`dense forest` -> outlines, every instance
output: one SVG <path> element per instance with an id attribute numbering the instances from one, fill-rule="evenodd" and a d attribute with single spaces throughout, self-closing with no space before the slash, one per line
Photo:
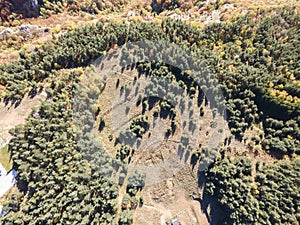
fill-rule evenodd
<path id="1" fill-rule="evenodd" d="M 293 162 L 281 161 L 273 165 L 261 165 L 257 163 L 254 169 L 249 158 L 242 157 L 235 159 L 226 158 L 215 163 L 214 167 L 209 170 L 207 174 L 208 180 L 205 187 L 205 194 L 216 196 L 228 215 L 223 224 L 298 224 L 299 218 L 299 188 L 297 183 L 299 180 L 299 160 L 294 160 Z M 252 170 L 256 170 L 256 176 L 252 177 Z"/>
<path id="2" fill-rule="evenodd" d="M 160 91 L 159 80 L 165 77 L 171 80 L 193 98 L 205 99 L 205 92 L 195 92 L 206 87 L 215 87 L 211 93 L 220 88 L 224 95 L 229 127 L 234 139 L 242 142 L 246 141 L 246 132 L 260 126 L 261 132 L 248 138 L 248 151 L 255 154 L 264 151 L 274 157 L 277 162 L 271 165 L 257 161 L 255 165 L 245 156 L 229 157 L 230 147 L 222 146 L 221 153 L 205 172 L 206 180 L 204 197 L 214 196 L 223 207 L 226 215 L 224 224 L 299 224 L 300 216 L 299 168 L 300 134 L 300 70 L 298 66 L 300 59 L 300 17 L 293 8 L 286 7 L 274 10 L 271 14 L 263 11 L 258 11 L 256 15 L 242 16 L 229 23 L 218 23 L 208 26 L 201 30 L 179 20 L 166 19 L 159 24 L 150 22 L 123 24 L 111 22 L 85 26 L 61 35 L 57 39 L 43 45 L 32 53 L 20 52 L 20 59 L 11 63 L 0 67 L 0 85 L 5 87 L 2 97 L 4 102 L 17 107 L 28 92 L 31 98 L 45 90 L 48 99 L 29 116 L 25 125 L 19 126 L 11 131 L 13 138 L 8 145 L 15 168 L 18 173 L 18 184 L 19 194 L 11 193 L 4 207 L 10 208 L 10 214 L 0 219 L 6 224 L 131 224 L 134 209 L 143 203 L 138 193 L 144 186 L 145 176 L 137 173 L 129 174 L 125 165 L 129 163 L 134 151 L 132 146 L 124 145 L 117 149 L 115 157 L 108 157 L 101 141 L 94 142 L 89 132 L 100 113 L 89 95 L 101 95 L 100 88 L 93 93 L 79 93 L 84 98 L 91 99 L 82 106 L 85 110 L 83 115 L 77 115 L 84 124 L 73 124 L 74 112 L 78 106 L 73 98 L 80 89 L 79 82 L 86 75 L 86 71 L 94 60 L 110 51 L 114 46 L 143 40 L 164 41 L 176 44 L 190 54 L 205 63 L 212 74 L 209 79 L 201 80 L 201 73 L 191 77 L 188 72 L 163 63 L 151 62 L 138 63 L 132 66 L 140 73 L 152 77 L 153 92 Z M 150 125 L 146 117 L 138 117 L 132 122 L 126 135 L 141 138 Z M 166 134 L 171 135 L 176 131 L 176 114 L 167 101 L 161 100 L 159 112 L 166 111 L 172 122 Z M 118 192 L 125 185 L 127 194 L 122 198 L 121 210 L 118 205 Z M 86 152 L 97 152 L 97 157 L 87 159 Z M 193 153 L 197 160 L 206 156 L 200 151 Z M 120 181 L 116 183 L 106 177 L 113 177 L 117 174 Z M 87 75 L 85 85 L 89 86 L 92 80 Z M 143 97 L 142 104 L 150 105 Z M 189 148 L 188 143 L 180 148 Z M 201 117 L 203 113 L 191 117 Z"/>

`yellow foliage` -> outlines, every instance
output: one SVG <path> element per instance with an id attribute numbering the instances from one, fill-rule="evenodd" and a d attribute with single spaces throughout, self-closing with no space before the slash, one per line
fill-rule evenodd
<path id="1" fill-rule="evenodd" d="M 285 77 L 291 80 L 291 81 L 295 81 L 296 79 L 294 75 L 294 74 L 289 71 L 288 70 L 285 74 Z"/>
<path id="2" fill-rule="evenodd" d="M 234 14 L 230 19 L 230 22 L 235 22 L 239 17 L 244 16 L 240 13 L 238 13 Z"/>
<path id="3" fill-rule="evenodd" d="M 272 60 L 273 58 L 269 56 L 268 57 L 268 62 L 272 62 Z"/>
<path id="4" fill-rule="evenodd" d="M 77 72 L 81 75 L 85 72 L 84 71 L 82 67 L 78 67 L 80 68 L 77 68 Z"/>
<path id="5" fill-rule="evenodd" d="M 52 34 L 53 33 L 59 33 L 61 30 L 61 26 L 59 25 L 56 26 L 51 29 Z"/>
<path id="6" fill-rule="evenodd" d="M 292 82 L 297 85 L 300 86 L 300 80 L 293 80 Z"/>
<path id="7" fill-rule="evenodd" d="M 288 94 L 285 90 L 281 91 L 276 91 L 278 92 L 278 96 L 279 98 L 283 99 L 287 98 Z"/>
<path id="8" fill-rule="evenodd" d="M 294 74 L 291 73 L 290 77 L 288 78 L 293 81 L 297 78 L 295 78 L 294 75 Z"/>
<path id="9" fill-rule="evenodd" d="M 219 46 L 215 45 L 213 47 L 213 51 L 218 51 L 219 50 Z"/>
<path id="10" fill-rule="evenodd" d="M 256 184 L 252 186 L 251 189 L 251 193 L 254 195 L 259 195 L 259 193 L 260 193 Z"/>
<path id="11" fill-rule="evenodd" d="M 17 26 L 21 25 L 21 22 L 19 20 L 15 20 L 12 22 L 12 26 Z"/>
<path id="12" fill-rule="evenodd" d="M 44 6 L 49 9 L 53 7 L 53 4 L 51 2 L 47 1 L 44 3 Z"/>
<path id="13" fill-rule="evenodd" d="M 284 87 L 283 84 L 280 84 L 276 86 L 276 88 L 281 89 L 285 88 Z"/>
<path id="14" fill-rule="evenodd" d="M 229 65 L 227 68 L 230 72 L 234 72 L 236 69 L 233 65 Z"/>
<path id="15" fill-rule="evenodd" d="M 300 98 L 299 98 L 296 96 L 293 97 L 293 102 L 296 104 L 300 103 Z"/>
<path id="16" fill-rule="evenodd" d="M 235 43 L 236 45 L 241 46 L 242 45 L 242 41 L 238 40 L 236 40 Z"/>
<path id="17" fill-rule="evenodd" d="M 293 96 L 289 95 L 289 93 L 284 90 L 278 90 L 270 88 L 269 87 L 269 91 L 270 95 L 278 98 L 288 102 L 290 103 L 299 104 L 300 102 L 300 98 L 296 97 L 298 96 Z M 278 87 L 277 85 L 276 88 Z"/>
<path id="18" fill-rule="evenodd" d="M 289 102 L 293 102 L 294 99 L 293 98 L 291 95 L 288 95 L 286 98 L 287 101 Z"/>
<path id="19" fill-rule="evenodd" d="M 252 53 L 257 49 L 254 47 L 250 47 L 248 49 L 247 47 L 247 51 L 250 53 Z"/>
<path id="20" fill-rule="evenodd" d="M 144 19 L 140 16 L 133 16 L 128 20 L 136 23 L 142 22 L 143 20 Z"/>
<path id="21" fill-rule="evenodd" d="M 73 24 L 70 22 L 66 22 L 65 28 L 69 31 L 73 30 L 74 28 Z"/>
<path id="22" fill-rule="evenodd" d="M 243 50 L 241 46 L 237 46 L 237 48 L 238 52 L 242 52 Z"/>
<path id="23" fill-rule="evenodd" d="M 61 69 L 62 68 L 59 64 L 55 63 L 54 64 L 55 69 Z"/>
<path id="24" fill-rule="evenodd" d="M 274 86 L 273 82 L 269 82 L 269 86 L 270 88 L 274 87 Z"/>
<path id="25" fill-rule="evenodd" d="M 198 29 L 202 29 L 204 26 L 201 22 L 193 21 L 192 20 L 191 25 L 192 27 Z"/>
<path id="26" fill-rule="evenodd" d="M 247 47 L 253 46 L 253 42 L 252 44 L 253 41 L 250 39 L 248 39 L 244 41 Z"/>
<path id="27" fill-rule="evenodd" d="M 23 45 L 22 50 L 27 51 L 30 49 L 31 45 L 32 44 L 27 43 Z"/>
<path id="28" fill-rule="evenodd" d="M 263 55 L 267 56 L 268 55 L 271 53 L 267 50 L 265 49 L 264 48 L 262 52 L 263 54 Z"/>

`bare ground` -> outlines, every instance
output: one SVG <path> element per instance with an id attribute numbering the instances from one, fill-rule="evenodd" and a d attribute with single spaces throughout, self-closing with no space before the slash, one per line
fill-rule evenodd
<path id="1" fill-rule="evenodd" d="M 137 209 L 134 214 L 134 225 L 143 224 L 165 224 L 177 218 L 181 224 L 219 225 L 222 220 L 222 212 L 215 200 L 207 196 L 203 197 L 203 189 L 199 187 L 199 174 L 197 174 L 197 169 L 193 170 L 189 164 L 190 158 L 186 160 L 182 159 L 178 161 L 167 161 L 173 156 L 177 154 L 177 147 L 184 129 L 182 125 L 182 118 L 177 118 L 178 127 L 175 133 L 167 139 L 163 139 L 165 127 L 170 125 L 170 119 L 163 120 L 164 124 L 154 126 L 152 116 L 155 107 L 151 110 L 146 112 L 142 115 L 150 117 L 150 130 L 143 137 L 142 146 L 135 154 L 132 158 L 131 164 L 137 167 L 141 166 L 145 166 L 147 176 L 146 181 L 146 186 L 139 195 L 143 196 L 143 206 Z M 111 77 L 100 97 L 99 102 L 101 111 L 98 120 L 98 125 L 100 117 L 104 118 L 106 124 L 104 128 L 99 134 L 107 151 L 111 154 L 115 154 L 115 152 L 118 147 L 114 142 L 118 136 L 116 130 L 120 129 L 124 124 L 120 122 L 120 126 L 112 125 L 115 121 L 123 121 L 128 123 L 131 119 L 141 115 L 141 106 L 134 106 L 135 102 L 130 102 L 130 96 L 125 104 L 131 106 L 127 114 L 125 112 L 125 107 L 114 108 L 123 104 L 117 101 L 125 96 L 120 94 L 120 87 L 132 83 L 133 77 L 137 75 L 135 71 L 125 71 L 124 73 Z M 193 151 L 201 149 L 209 145 L 216 145 L 224 141 L 224 137 L 229 137 L 231 134 L 227 124 L 218 117 L 213 120 L 209 106 L 204 106 L 205 113 L 197 122 L 199 130 L 191 136 L 197 136 L 198 134 L 199 139 L 193 147 Z M 244 155 L 251 158 L 254 166 L 257 160 L 271 163 L 275 160 L 263 150 L 256 152 L 250 150 L 247 145 L 253 135 L 260 132 L 259 127 L 252 130 L 247 131 L 245 136 L 246 140 L 242 142 L 232 139 L 230 146 L 233 151 L 225 153 L 234 157 Z M 119 191 L 119 203 L 124 195 L 125 190 L 124 188 Z M 194 107 L 195 110 L 194 115 L 199 115 L 199 107 Z M 217 129 L 211 126 L 213 121 L 218 122 Z M 117 78 L 120 78 L 119 87 L 116 88 Z M 113 135 L 113 141 L 108 141 L 111 134 Z M 192 106 L 196 106 L 196 101 L 194 98 Z M 196 198 L 195 200 L 189 195 L 193 194 Z M 113 114 L 114 110 L 121 114 Z M 161 129 L 164 132 L 156 132 Z M 146 145 L 149 143 L 155 143 L 152 145 Z M 149 168 L 153 165 L 153 169 Z"/>
<path id="2" fill-rule="evenodd" d="M 39 95 L 38 95 L 34 98 L 25 97 L 22 101 L 20 105 L 17 107 L 12 106 L 9 104 L 7 105 L 3 102 L 0 103 L 0 137 L 5 143 L 9 141 L 11 139 L 11 135 L 9 134 L 9 130 L 13 128 L 17 125 L 25 123 L 26 119 L 32 111 L 33 106 L 34 107 L 38 107 L 41 103 L 41 101 L 45 99 L 45 97 L 43 94 Z"/>
<path id="3" fill-rule="evenodd" d="M 202 205 L 201 198 L 203 190 L 198 188 L 198 181 L 197 168 L 194 172 L 189 164 L 190 159 L 189 157 L 185 163 L 184 159 L 177 161 L 169 160 L 175 155 L 177 159 L 177 149 L 183 130 L 181 118 L 177 121 L 179 125 L 175 133 L 168 139 L 164 138 L 165 128 L 161 127 L 170 125 L 170 119 L 163 120 L 162 124 L 154 126 L 152 116 L 154 108 L 144 113 L 144 116 L 148 116 L 150 120 L 150 130 L 144 135 L 140 150 L 136 152 L 132 159 L 131 164 L 141 169 L 145 166 L 147 176 L 146 181 L 146 186 L 139 195 L 143 196 L 143 206 L 137 209 L 134 214 L 134 224 L 165 224 L 176 218 L 184 225 L 201 224 L 206 225 L 210 224 L 209 219 L 210 208 L 209 207 L 202 211 L 208 205 Z M 110 154 L 114 154 L 119 145 L 113 144 L 117 137 L 117 132 L 113 129 L 120 128 L 124 125 L 121 122 L 119 127 L 112 125 L 115 120 L 120 121 L 129 121 L 137 116 L 141 115 L 141 106 L 135 107 L 134 102 L 129 104 L 130 109 L 125 119 L 122 118 L 125 108 L 119 107 L 120 116 L 112 112 L 118 104 L 118 98 L 123 98 L 124 96 L 120 97 L 120 86 L 131 83 L 136 72 L 132 71 L 126 71 L 120 75 L 119 87 L 116 89 L 117 78 L 112 76 L 106 84 L 105 88 L 101 94 L 99 101 L 99 105 L 101 110 L 97 123 L 96 128 L 100 122 L 100 117 L 104 118 L 105 126 L 99 134 L 103 142 L 104 147 Z M 210 143 L 206 140 L 211 138 L 214 143 L 221 141 L 209 136 L 214 134 L 214 129 L 210 127 L 212 117 L 208 107 L 205 107 L 205 116 L 197 122 L 200 129 L 196 132 L 203 147 Z M 121 203 L 125 190 L 123 187 L 119 193 L 119 203 Z M 199 115 L 199 108 L 195 107 L 194 115 Z M 199 149 L 198 142 L 193 146 L 194 150 Z M 193 194 L 200 199 L 193 200 L 190 194 Z M 109 135 L 113 135 L 113 140 L 109 141 Z M 226 127 L 222 127 L 225 133 Z M 153 171 L 150 171 L 152 165 Z M 146 145 L 150 143 L 154 145 Z M 156 131 L 161 130 L 161 132 Z"/>
<path id="4" fill-rule="evenodd" d="M 197 199 L 193 201 L 192 195 L 200 198 L 202 190 L 196 187 L 198 180 L 196 171 L 192 171 L 191 167 L 187 166 L 171 178 L 168 179 L 158 184 L 151 186 L 145 188 L 142 192 L 144 202 L 143 206 L 135 211 L 133 225 L 145 224 L 148 225 L 162 225 L 169 224 L 172 220 L 176 219 L 183 225 L 209 225 L 209 215 L 201 210 L 201 202 Z"/>

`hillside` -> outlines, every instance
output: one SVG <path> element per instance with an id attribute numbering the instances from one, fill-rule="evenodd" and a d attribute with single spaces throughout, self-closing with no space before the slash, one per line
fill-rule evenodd
<path id="1" fill-rule="evenodd" d="M 0 162 L 7 167 L 13 166 L 18 174 L 16 187 L 0 199 L 0 203 L 8 213 L 0 219 L 3 224 L 167 224 L 176 219 L 182 224 L 299 224 L 300 218 L 299 166 L 300 142 L 300 50 L 300 9 L 298 1 L 204 1 L 99 1 L 77 0 L 71 1 L 24 1 L 28 9 L 17 1 L 1 1 L 0 53 L 1 139 L 10 142 L 1 150 Z"/>

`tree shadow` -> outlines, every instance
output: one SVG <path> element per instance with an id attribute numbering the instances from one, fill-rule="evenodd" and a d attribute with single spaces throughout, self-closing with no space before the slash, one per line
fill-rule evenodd
<path id="1" fill-rule="evenodd" d="M 226 214 L 225 213 L 217 199 L 217 197 L 213 196 L 212 196 L 205 191 L 205 185 L 206 179 L 205 172 L 203 171 L 198 171 L 198 187 L 200 188 L 204 188 L 204 191 L 202 197 L 196 198 L 193 199 L 199 202 L 201 211 L 204 213 L 210 225 L 217 225 L 224 224 Z"/>
<path id="2" fill-rule="evenodd" d="M 101 132 L 102 132 L 105 126 L 105 121 L 103 120 L 101 120 L 99 126 L 98 130 Z"/>

